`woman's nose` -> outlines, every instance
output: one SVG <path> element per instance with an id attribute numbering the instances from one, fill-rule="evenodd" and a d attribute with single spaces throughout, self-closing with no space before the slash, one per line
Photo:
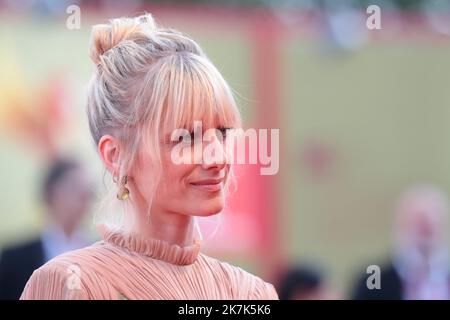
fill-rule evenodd
<path id="1" fill-rule="evenodd" d="M 216 169 L 220 170 L 227 165 L 227 154 L 225 149 L 225 145 L 221 138 L 215 134 L 205 138 L 206 141 L 203 149 L 202 167 L 206 170 L 211 169 Z"/>

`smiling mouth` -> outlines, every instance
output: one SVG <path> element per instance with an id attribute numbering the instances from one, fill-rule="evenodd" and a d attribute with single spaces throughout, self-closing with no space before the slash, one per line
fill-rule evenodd
<path id="1" fill-rule="evenodd" d="M 223 185 L 223 179 L 207 179 L 209 180 L 204 180 L 190 183 L 191 186 L 198 188 L 202 190 L 212 192 L 216 192 L 221 190 Z"/>

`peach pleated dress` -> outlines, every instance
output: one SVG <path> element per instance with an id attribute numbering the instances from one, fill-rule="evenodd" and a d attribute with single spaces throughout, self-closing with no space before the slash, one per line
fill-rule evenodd
<path id="1" fill-rule="evenodd" d="M 60 255 L 33 272 L 22 294 L 21 299 L 178 299 L 253 299 L 278 299 L 277 293 L 272 285 L 238 267 L 220 261 L 200 253 L 200 244 L 197 240 L 193 245 L 183 247 L 155 239 L 145 239 L 137 235 L 125 235 L 119 232 L 105 231 L 103 235 L 103 239 L 88 247 Z"/>

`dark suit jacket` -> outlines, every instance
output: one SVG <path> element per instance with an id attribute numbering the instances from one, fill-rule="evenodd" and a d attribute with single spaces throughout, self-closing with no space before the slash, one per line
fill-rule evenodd
<path id="1" fill-rule="evenodd" d="M 37 239 L 24 244 L 3 250 L 0 259 L 0 299 L 19 299 L 22 292 L 33 271 L 42 266 L 45 262 L 44 252 L 41 239 Z"/>
<path id="2" fill-rule="evenodd" d="M 368 289 L 366 284 L 367 278 L 371 275 L 365 273 L 357 280 L 352 295 L 352 299 L 357 300 L 402 300 L 402 296 L 403 290 L 402 283 L 400 277 L 398 273 L 391 262 L 385 264 L 380 266 L 381 274 L 380 272 L 381 285 L 381 289 Z"/>

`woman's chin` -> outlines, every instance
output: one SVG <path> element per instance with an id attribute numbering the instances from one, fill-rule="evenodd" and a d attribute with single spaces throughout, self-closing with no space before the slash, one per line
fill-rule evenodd
<path id="1" fill-rule="evenodd" d="M 197 216 L 205 217 L 214 215 L 219 213 L 223 210 L 224 206 L 223 202 L 221 201 L 216 201 L 216 203 L 212 203 L 208 204 L 204 203 L 203 205 L 199 207 L 197 211 L 194 215 Z"/>

